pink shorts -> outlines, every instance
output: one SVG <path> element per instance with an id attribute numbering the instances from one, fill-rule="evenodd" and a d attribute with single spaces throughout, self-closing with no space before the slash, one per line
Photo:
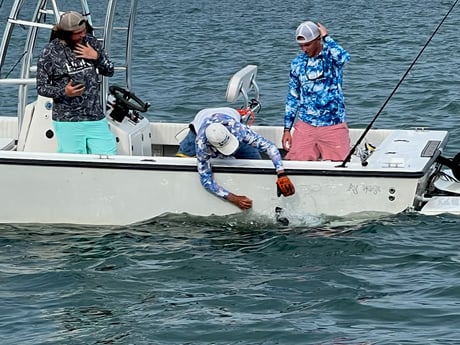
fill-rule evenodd
<path id="1" fill-rule="evenodd" d="M 312 126 L 302 121 L 297 121 L 294 127 L 294 131 L 292 135 L 292 144 L 290 149 L 285 158 L 288 160 L 322 160 L 341 161 L 345 159 L 350 150 L 350 141 L 348 128 L 346 123 L 335 125 L 319 127 Z"/>

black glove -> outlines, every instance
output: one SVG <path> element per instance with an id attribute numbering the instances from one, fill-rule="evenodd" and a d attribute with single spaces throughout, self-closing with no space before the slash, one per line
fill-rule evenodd
<path id="1" fill-rule="evenodd" d="M 286 197 L 294 194 L 295 192 L 295 188 L 294 186 L 286 174 L 287 173 L 282 173 L 278 175 L 278 178 L 276 182 L 277 188 L 277 195 L 278 197 L 282 195 L 286 196 Z"/>

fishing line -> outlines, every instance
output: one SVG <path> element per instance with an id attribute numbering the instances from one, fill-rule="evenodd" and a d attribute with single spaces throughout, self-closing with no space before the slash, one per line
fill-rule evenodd
<path id="1" fill-rule="evenodd" d="M 346 157 L 341 164 L 336 167 L 345 167 L 346 163 L 350 161 L 351 157 L 355 151 L 358 146 L 367 134 L 387 104 L 393 96 L 408 74 L 433 38 L 437 32 L 454 8 L 459 0 L 456 0 L 449 10 L 438 25 L 427 41 L 411 64 L 388 97 L 377 113 L 369 124 L 364 131 Z"/>
<path id="2" fill-rule="evenodd" d="M 6 74 L 5 79 L 9 77 L 9 76 L 13 71 L 15 68 L 21 61 L 27 52 L 28 51 L 24 51 L 22 55 L 19 57 L 17 61 L 12 67 Z M 0 74 L 1 76 L 1 72 Z"/>

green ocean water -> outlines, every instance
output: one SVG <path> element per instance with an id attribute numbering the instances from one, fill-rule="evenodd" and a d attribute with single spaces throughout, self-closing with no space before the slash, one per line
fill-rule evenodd
<path id="1" fill-rule="evenodd" d="M 94 227 L 59 225 L 0 225 L 0 344 L 239 344 L 347 344 L 460 344 L 460 292 L 459 217 L 451 215 L 429 216 L 406 214 L 372 220 L 302 217 L 286 228 L 249 214 L 239 216 L 202 218 L 185 215 L 166 215 L 142 224 L 125 227 Z M 299 52 L 293 38 L 296 25 L 305 20 L 321 21 L 329 30 L 329 34 L 351 53 L 352 59 L 345 70 L 344 83 L 349 126 L 366 126 L 375 116 L 422 49 L 426 47 L 382 112 L 375 124 L 376 128 L 404 128 L 420 126 L 451 131 L 446 154 L 452 156 L 460 150 L 458 54 L 460 11 L 457 5 L 446 19 L 452 1 L 303 1 L 153 1 L 139 0 L 134 49 L 134 90 L 139 97 L 153 104 L 147 115 L 151 120 L 188 122 L 200 108 L 225 105 L 225 89 L 230 75 L 247 64 L 258 64 L 258 83 L 261 90 L 262 110 L 256 121 L 260 124 L 282 124 L 290 61 Z M 0 88 L 0 107 L 14 110 L 16 105 L 8 90 Z M 8 16 L 10 3 L 0 0 L 0 30 Z M 119 42 L 110 54 L 116 62 L 121 60 Z M 94 1 L 90 5 L 97 19 L 99 3 Z M 75 8 L 75 2 L 67 1 L 69 8 Z M 444 18 L 438 32 L 429 39 Z"/>

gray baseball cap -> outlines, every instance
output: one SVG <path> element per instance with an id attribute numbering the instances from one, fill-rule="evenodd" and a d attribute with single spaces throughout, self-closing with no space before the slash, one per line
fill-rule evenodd
<path id="1" fill-rule="evenodd" d="M 59 28 L 62 30 L 71 32 L 80 30 L 86 27 L 86 18 L 81 15 L 80 13 L 74 11 L 70 11 L 62 14 L 59 24 Z"/>

